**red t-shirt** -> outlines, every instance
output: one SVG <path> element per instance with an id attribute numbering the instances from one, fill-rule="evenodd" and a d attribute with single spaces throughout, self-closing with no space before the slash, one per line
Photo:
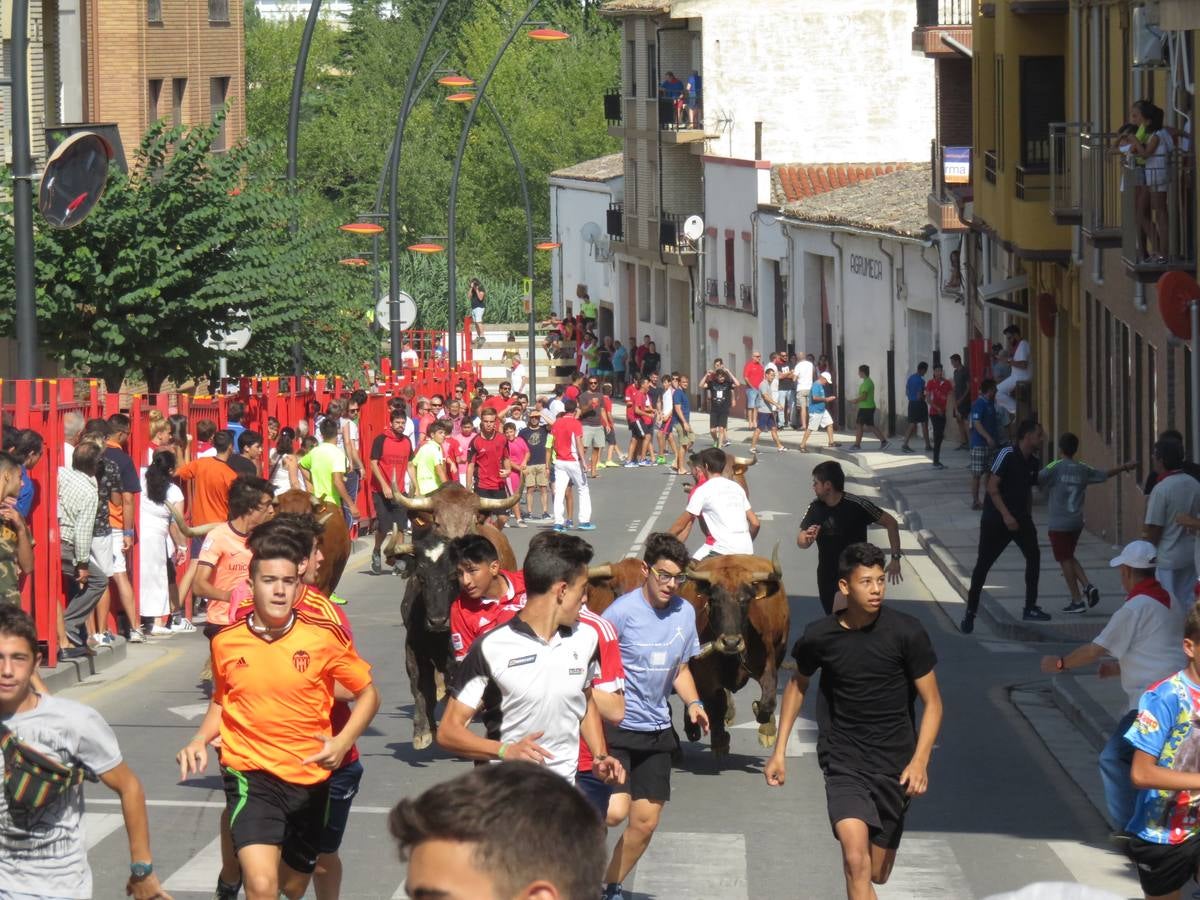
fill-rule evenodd
<path id="1" fill-rule="evenodd" d="M 372 444 L 370 459 L 379 463 L 379 467 L 385 479 L 392 480 L 402 490 L 404 489 L 407 470 L 412 454 L 412 444 L 408 438 L 403 436 L 397 438 L 389 427 L 387 431 L 377 436 Z M 376 478 L 376 490 L 381 492 L 386 487 L 390 488 L 390 484 L 382 483 Z"/>
<path id="2" fill-rule="evenodd" d="M 566 387 L 563 394 L 564 399 L 570 399 L 577 400 L 580 394 L 580 390 L 576 385 L 572 384 Z"/>
<path id="3" fill-rule="evenodd" d="M 569 462 L 576 461 L 574 436 L 578 436 L 581 441 L 583 433 L 582 423 L 573 415 L 564 415 L 556 419 L 550 430 L 554 439 L 555 460 Z"/>
<path id="4" fill-rule="evenodd" d="M 477 485 L 481 490 L 500 490 L 503 486 L 503 480 L 501 476 L 502 461 L 507 458 L 507 441 L 498 427 L 493 436 L 489 439 L 481 433 L 476 435 L 470 446 L 468 458 L 475 463 Z"/>
<path id="5" fill-rule="evenodd" d="M 603 394 L 602 399 L 604 409 L 610 423 L 612 422 L 613 401 L 611 397 Z"/>
<path id="6" fill-rule="evenodd" d="M 635 417 L 636 400 L 638 391 L 636 385 L 629 385 L 625 390 L 624 397 L 626 409 L 627 421 L 633 421 Z"/>
<path id="7" fill-rule="evenodd" d="M 930 414 L 944 416 L 946 412 L 948 400 L 953 391 L 953 383 L 944 378 L 939 381 L 933 378 L 927 382 L 925 387 L 926 397 Z"/>
<path id="8" fill-rule="evenodd" d="M 745 364 L 743 371 L 743 379 L 749 388 L 757 390 L 758 387 L 764 379 L 764 368 L 762 364 L 753 360 Z"/>
<path id="9" fill-rule="evenodd" d="M 506 399 L 499 395 L 494 395 L 487 398 L 482 405 L 482 409 L 494 409 L 499 417 L 512 403 L 511 397 Z"/>
<path id="10" fill-rule="evenodd" d="M 523 572 L 514 572 L 502 570 L 500 574 L 507 580 L 508 586 L 504 596 L 497 598 L 484 598 L 473 600 L 460 593 L 452 603 L 450 614 L 450 632 L 452 646 L 456 661 L 462 661 L 477 638 L 484 633 L 511 620 L 525 604 L 527 597 Z"/>
<path id="11" fill-rule="evenodd" d="M 635 395 L 635 405 L 640 409 L 651 408 L 650 396 L 648 391 L 644 391 L 638 390 Z M 650 414 L 639 414 L 638 418 L 644 426 L 650 426 L 654 424 L 654 415 L 652 411 Z"/>
<path id="12" fill-rule="evenodd" d="M 600 666 L 600 676 L 592 682 L 592 688 L 612 693 L 624 690 L 624 672 L 617 632 L 613 624 L 584 607 L 581 611 L 579 625 L 593 628 L 597 633 L 599 639 L 598 650 Z M 592 755 L 581 735 L 578 772 L 591 771 L 593 764 Z"/>

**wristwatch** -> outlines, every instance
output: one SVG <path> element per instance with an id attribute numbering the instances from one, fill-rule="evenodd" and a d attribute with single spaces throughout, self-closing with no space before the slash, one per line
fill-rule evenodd
<path id="1" fill-rule="evenodd" d="M 153 873 L 153 865 L 149 862 L 133 862 L 130 866 L 130 870 L 131 874 L 134 879 L 141 879 L 147 877 Z"/>
<path id="2" fill-rule="evenodd" d="M 896 551 L 891 554 L 891 560 L 897 561 L 902 558 L 902 551 Z"/>

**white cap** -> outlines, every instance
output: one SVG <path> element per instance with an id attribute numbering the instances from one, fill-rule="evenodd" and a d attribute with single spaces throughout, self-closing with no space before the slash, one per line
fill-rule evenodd
<path id="1" fill-rule="evenodd" d="M 831 373 L 827 371 L 821 372 L 819 377 L 823 378 L 827 380 L 831 383 L 833 382 L 833 377 Z"/>
<path id="2" fill-rule="evenodd" d="M 1110 561 L 1110 567 L 1125 565 L 1137 569 L 1150 569 L 1156 566 L 1157 551 L 1154 545 L 1144 540 L 1137 540 L 1126 545 L 1119 555 Z"/>

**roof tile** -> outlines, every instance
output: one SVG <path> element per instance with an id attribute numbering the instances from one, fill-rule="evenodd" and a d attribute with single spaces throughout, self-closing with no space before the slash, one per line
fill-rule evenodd
<path id="1" fill-rule="evenodd" d="M 815 195 L 857 184 L 885 174 L 889 174 L 910 167 L 902 163 L 827 163 L 823 164 L 787 164 L 775 166 L 773 170 L 773 200 L 778 205 L 793 203 Z"/>

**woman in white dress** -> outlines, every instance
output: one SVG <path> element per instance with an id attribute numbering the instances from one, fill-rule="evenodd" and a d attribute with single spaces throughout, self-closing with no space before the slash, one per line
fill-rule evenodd
<path id="1" fill-rule="evenodd" d="M 168 636 L 176 631 L 193 630 L 190 621 L 186 627 L 180 622 L 167 626 L 174 608 L 178 606 L 178 596 L 172 601 L 175 562 L 186 554 L 187 541 L 173 520 L 183 516 L 184 495 L 172 479 L 176 464 L 175 454 L 170 451 L 157 451 L 143 476 L 143 489 L 140 495 L 140 546 L 139 563 L 141 616 L 147 633 L 156 636 Z"/>

